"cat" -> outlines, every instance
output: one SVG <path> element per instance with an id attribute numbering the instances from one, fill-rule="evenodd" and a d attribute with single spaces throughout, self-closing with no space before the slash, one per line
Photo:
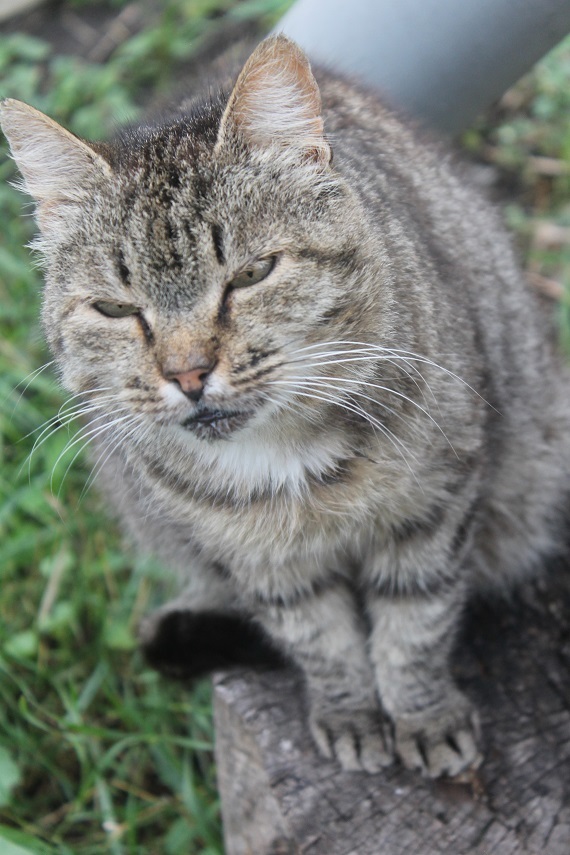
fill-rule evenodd
<path id="1" fill-rule="evenodd" d="M 62 379 L 88 421 L 100 483 L 126 534 L 180 578 L 180 595 L 146 619 L 140 633 L 149 658 L 173 674 L 189 676 L 239 661 L 293 661 L 304 673 L 310 729 L 320 753 L 350 770 L 376 772 L 396 759 L 430 777 L 454 776 L 482 761 L 477 711 L 451 678 L 449 660 L 468 595 L 490 583 L 507 587 L 560 547 L 569 467 L 570 417 L 566 371 L 549 344 L 548 326 L 522 274 L 498 215 L 473 191 L 445 146 L 426 140 L 367 90 L 312 66 L 297 44 L 280 34 L 261 42 L 230 87 L 187 102 L 159 121 L 125 129 L 109 142 L 82 141 L 36 110 L 10 98 L 1 104 L 1 122 L 28 193 L 35 197 L 45 271 L 43 326 Z"/>

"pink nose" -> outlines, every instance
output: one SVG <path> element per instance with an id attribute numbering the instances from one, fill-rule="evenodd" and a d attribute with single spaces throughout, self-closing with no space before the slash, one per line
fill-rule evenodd
<path id="1" fill-rule="evenodd" d="M 169 370 L 164 370 L 163 373 L 165 379 L 176 382 L 187 397 L 194 401 L 198 401 L 202 395 L 205 381 L 213 366 L 205 364 L 201 364 L 191 369 L 183 371 Z"/>

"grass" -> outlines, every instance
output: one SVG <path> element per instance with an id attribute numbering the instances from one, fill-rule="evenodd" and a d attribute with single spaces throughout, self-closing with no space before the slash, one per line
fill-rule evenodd
<path id="1" fill-rule="evenodd" d="M 48 361 L 38 324 L 40 278 L 25 247 L 34 230 L 23 198 L 7 184 L 15 176 L 10 160 L 0 158 L 0 208 L 3 213 L 0 234 L 0 697 L 0 852 L 4 855 L 35 853 L 138 855 L 223 852 L 212 755 L 211 699 L 207 681 L 190 692 L 161 680 L 142 663 L 135 644 L 135 626 L 164 586 L 160 568 L 126 553 L 92 490 L 84 493 L 88 470 L 81 456 L 61 455 L 69 436 L 66 428 L 44 436 L 31 453 L 41 425 L 57 413 L 64 401 L 49 368 L 37 370 Z M 82 135 L 98 138 L 118 119 L 135 118 L 150 86 L 165 91 L 178 64 L 190 58 L 202 40 L 225 20 L 279 14 L 287 0 L 175 0 L 163 4 L 153 24 L 121 44 L 102 65 L 56 54 L 46 42 L 21 34 L 0 37 L 1 93 L 30 102 Z M 463 138 L 473 156 L 491 162 L 509 191 L 508 217 L 519 237 L 529 269 L 537 284 L 556 293 L 563 338 L 570 345 L 570 41 L 565 42 Z M 124 3 L 109 1 L 106 6 L 120 8 Z"/>
<path id="2" fill-rule="evenodd" d="M 35 230 L 23 197 L 7 184 L 15 177 L 11 160 L 0 159 L 0 207 L 3 212 L 0 240 L 0 568 L 0 852 L 4 855 L 31 853 L 113 853 L 166 853 L 222 853 L 221 828 L 213 762 L 210 686 L 204 681 L 191 692 L 165 682 L 145 666 L 136 650 L 135 631 L 139 619 L 150 607 L 162 585 L 161 571 L 126 554 L 92 491 L 83 495 L 88 472 L 81 456 L 72 463 L 73 453 L 61 456 L 70 434 L 64 429 L 42 435 L 39 426 L 57 413 L 64 401 L 50 370 L 36 370 L 48 361 L 38 324 L 41 279 L 25 246 Z M 155 90 L 165 89 L 178 64 L 190 58 L 202 39 L 225 19 L 274 14 L 285 4 L 274 1 L 232 3 L 222 0 L 167 2 L 152 26 L 124 42 L 103 66 L 54 53 L 46 42 L 22 34 L 0 37 L 0 92 L 35 105 L 78 133 L 94 139 L 112 129 L 116 120 L 135 118 L 151 81 Z"/>

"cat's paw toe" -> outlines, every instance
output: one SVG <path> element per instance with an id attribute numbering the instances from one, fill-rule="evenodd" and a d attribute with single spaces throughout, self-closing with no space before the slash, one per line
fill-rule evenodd
<path id="1" fill-rule="evenodd" d="M 328 759 L 335 759 L 345 771 L 363 771 L 374 774 L 393 762 L 394 756 L 390 730 L 385 724 L 376 710 L 360 710 L 342 715 L 338 713 L 312 715 L 310 720 L 311 732 L 321 754 Z"/>
<path id="2" fill-rule="evenodd" d="M 470 768 L 477 768 L 483 759 L 479 749 L 479 721 L 476 712 L 463 703 L 461 712 L 443 713 L 437 716 L 420 719 L 416 716 L 398 719 L 395 724 L 396 753 L 405 767 L 414 770 L 418 770 L 427 777 L 436 778 L 444 776 L 453 777 Z"/>

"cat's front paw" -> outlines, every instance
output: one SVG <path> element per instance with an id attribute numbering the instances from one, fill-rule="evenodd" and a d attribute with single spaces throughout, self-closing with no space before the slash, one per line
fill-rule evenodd
<path id="1" fill-rule="evenodd" d="M 346 711 L 313 710 L 309 719 L 311 733 L 321 754 L 328 759 L 336 759 L 345 771 L 363 771 L 374 774 L 394 761 L 394 753 L 390 727 L 382 718 L 379 709 Z"/>
<path id="2" fill-rule="evenodd" d="M 419 771 L 427 777 L 436 778 L 444 776 L 453 777 L 470 768 L 477 768 L 483 759 L 478 746 L 480 730 L 478 715 L 463 695 L 454 693 L 453 702 L 443 710 L 439 709 L 432 714 L 403 716 L 395 720 L 395 751 L 404 766 L 410 769 Z"/>

